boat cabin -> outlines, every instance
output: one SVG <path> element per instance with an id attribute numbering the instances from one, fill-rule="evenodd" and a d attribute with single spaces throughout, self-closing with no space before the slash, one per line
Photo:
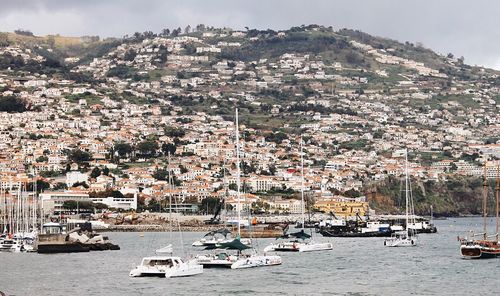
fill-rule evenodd
<path id="1" fill-rule="evenodd" d="M 48 223 L 43 224 L 42 229 L 42 234 L 62 234 L 63 232 L 63 226 L 59 223 L 50 222 Z"/>

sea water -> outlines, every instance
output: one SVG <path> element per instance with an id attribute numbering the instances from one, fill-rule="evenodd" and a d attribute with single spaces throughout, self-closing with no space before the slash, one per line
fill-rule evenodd
<path id="1" fill-rule="evenodd" d="M 458 235 L 466 235 L 469 230 L 482 231 L 482 218 L 450 218 L 446 220 L 434 221 L 439 231 L 435 234 L 420 234 L 418 247 L 396 248 L 383 247 L 384 238 L 327 238 L 314 233 L 314 239 L 319 242 L 330 241 L 334 246 L 334 250 L 308 253 L 281 253 L 283 265 L 240 270 L 222 269 L 205 269 L 203 274 L 185 278 L 129 278 L 129 271 L 141 262 L 142 257 L 153 255 L 155 250 L 172 242 L 175 255 L 190 256 L 204 251 L 191 246 L 192 242 L 202 237 L 203 233 L 182 233 L 183 249 L 178 233 L 174 233 L 171 242 L 169 233 L 107 233 L 111 241 L 120 245 L 121 250 L 66 254 L 0 253 L 0 291 L 8 295 L 175 295 L 400 295 L 500 295 L 500 259 L 478 260 L 465 260 L 460 257 Z M 256 246 L 261 250 L 275 239 L 257 239 Z M 491 223 L 491 233 L 495 229 Z"/>

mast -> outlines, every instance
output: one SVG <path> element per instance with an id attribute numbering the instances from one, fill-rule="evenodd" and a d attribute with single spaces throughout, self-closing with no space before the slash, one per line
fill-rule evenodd
<path id="1" fill-rule="evenodd" d="M 405 205 L 406 221 L 406 228 L 407 236 L 409 236 L 409 184 L 408 161 L 408 152 L 406 148 L 405 153 L 405 199 L 406 207 Z"/>
<path id="2" fill-rule="evenodd" d="M 499 238 L 499 204 L 500 186 L 500 174 L 496 180 L 496 220 L 496 239 L 498 242 Z M 499 169 L 497 169 L 497 173 L 500 173 Z"/>
<path id="3" fill-rule="evenodd" d="M 238 228 L 238 238 L 242 237 L 241 236 L 241 228 L 240 224 L 241 222 L 241 218 L 240 191 L 240 167 L 239 146 L 239 132 L 238 113 L 238 109 L 236 108 L 235 118 L 236 122 L 236 141 L 235 139 L 236 145 L 236 152 L 237 180 L 237 196 Z"/>
<path id="4" fill-rule="evenodd" d="M 304 230 L 305 226 L 305 221 L 304 206 L 305 208 L 304 199 L 304 164 L 303 153 L 303 149 L 302 136 L 300 139 L 300 145 L 301 165 L 301 208 L 302 226 L 302 230 Z"/>
<path id="5" fill-rule="evenodd" d="M 170 190 L 169 195 L 169 218 L 170 224 L 169 222 L 170 237 L 170 241 L 172 241 L 172 217 L 172 199 L 173 187 L 171 175 L 170 164 L 170 151 L 168 151 L 168 162 L 167 166 L 168 178 L 168 186 Z"/>
<path id="6" fill-rule="evenodd" d="M 484 233 L 483 235 L 485 241 L 487 237 L 487 200 L 488 186 L 486 164 L 485 164 L 484 168 L 483 187 L 483 228 Z"/>

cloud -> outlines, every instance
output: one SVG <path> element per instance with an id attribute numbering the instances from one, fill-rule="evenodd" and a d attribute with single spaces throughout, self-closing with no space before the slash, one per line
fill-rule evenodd
<path id="1" fill-rule="evenodd" d="M 173 28 L 202 23 L 212 26 L 240 29 L 246 27 L 264 29 L 283 29 L 304 24 L 320 24 L 337 28 L 349 28 L 358 29 L 374 35 L 386 37 L 401 41 L 422 42 L 425 46 L 442 53 L 452 52 L 456 56 L 465 56 L 467 63 L 484 65 L 497 68 L 500 55 L 497 50 L 500 44 L 500 31 L 496 30 L 500 24 L 500 19 L 496 15 L 500 8 L 500 2 L 481 0 L 472 1 L 464 0 L 419 1 L 401 0 L 275 0 L 271 1 L 257 0 L 250 1 L 224 0 L 191 0 L 175 1 L 153 0 L 146 1 L 134 0 L 72 0 L 58 1 L 52 0 L 10 1 L 0 0 L 0 31 L 10 31 L 20 28 L 32 30 L 36 35 L 56 34 L 76 36 L 87 35 L 99 35 L 103 37 L 118 36 L 149 30 L 157 32 L 164 28 Z"/>

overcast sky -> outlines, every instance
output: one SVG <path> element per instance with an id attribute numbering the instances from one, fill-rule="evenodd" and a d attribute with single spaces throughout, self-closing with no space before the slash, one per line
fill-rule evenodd
<path id="1" fill-rule="evenodd" d="M 164 28 L 184 27 L 189 24 L 193 27 L 200 23 L 217 27 L 229 27 L 240 30 L 246 27 L 264 29 L 270 28 L 277 30 L 305 24 L 318 24 L 338 28 L 347 28 L 358 29 L 377 36 L 387 37 L 401 41 L 420 42 L 425 46 L 441 53 L 451 52 L 457 57 L 464 56 L 466 63 L 480 65 L 500 69 L 500 17 L 500 1 L 488 0 L 310 0 L 306 1 L 290 0 L 179 0 L 175 1 L 159 0 L 0 0 L 0 31 L 12 31 L 19 28 L 28 29 L 37 35 L 56 34 L 76 36 L 89 35 L 98 35 L 102 37 L 114 36 L 118 37 L 136 32 L 149 30 L 157 32 Z"/>

